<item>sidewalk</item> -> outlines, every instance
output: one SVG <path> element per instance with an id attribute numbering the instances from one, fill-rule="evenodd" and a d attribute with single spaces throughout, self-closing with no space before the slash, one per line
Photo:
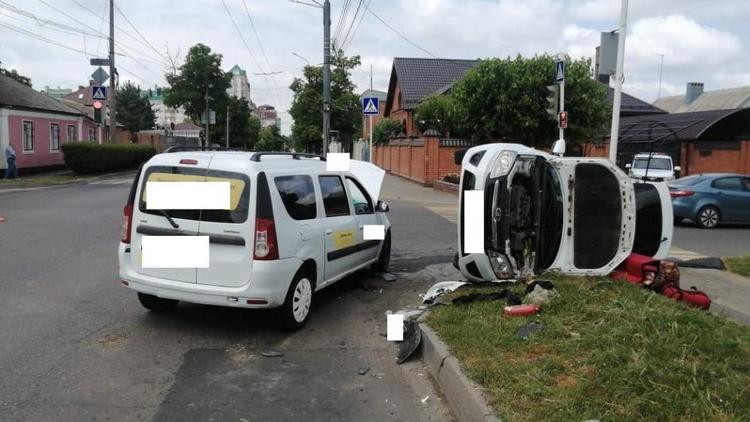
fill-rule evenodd
<path id="1" fill-rule="evenodd" d="M 680 285 L 684 290 L 694 286 L 698 289 L 706 292 L 712 300 L 710 311 L 724 316 L 743 325 L 750 325 L 750 279 L 727 271 L 686 268 L 680 268 Z"/>
<path id="2" fill-rule="evenodd" d="M 46 174 L 36 175 L 15 179 L 11 181 L 5 181 L 0 178 L 0 194 L 5 193 L 32 191 L 53 187 L 66 186 L 78 184 L 104 184 L 108 181 L 123 180 L 131 181 L 137 170 L 130 170 L 98 175 L 78 175 L 69 170 L 47 173 Z"/>

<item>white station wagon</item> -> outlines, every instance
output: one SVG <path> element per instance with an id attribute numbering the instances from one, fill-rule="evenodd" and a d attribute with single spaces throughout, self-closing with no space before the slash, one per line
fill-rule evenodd
<path id="1" fill-rule="evenodd" d="M 385 272 L 389 263 L 391 244 L 390 223 L 386 215 L 389 205 L 377 200 L 384 172 L 372 164 L 351 160 L 351 171 L 327 171 L 326 162 L 322 157 L 305 154 L 215 151 L 181 151 L 156 155 L 143 165 L 135 177 L 123 215 L 122 236 L 119 246 L 119 276 L 123 285 L 135 290 L 142 306 L 154 311 L 167 311 L 182 301 L 202 304 L 251 308 L 278 308 L 279 320 L 286 329 L 299 329 L 306 321 L 313 303 L 313 293 L 367 266 Z M 229 182 L 229 209 L 150 209 L 146 202 L 147 184 L 151 182 Z M 207 236 L 209 255 L 206 267 L 163 268 L 144 266 L 144 239 L 165 236 Z M 375 237 L 366 238 L 367 229 L 374 227 Z"/>

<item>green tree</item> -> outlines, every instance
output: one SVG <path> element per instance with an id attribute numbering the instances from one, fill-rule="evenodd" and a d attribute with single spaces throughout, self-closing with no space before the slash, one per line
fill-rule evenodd
<path id="1" fill-rule="evenodd" d="M 401 122 L 394 118 L 386 117 L 388 118 L 383 118 L 373 127 L 373 141 L 376 143 L 383 143 L 397 136 L 403 129 Z"/>
<path id="2" fill-rule="evenodd" d="M 295 78 L 290 87 L 294 94 L 290 112 L 294 122 L 292 128 L 292 136 L 297 150 L 320 151 L 322 144 L 323 133 L 322 128 L 322 67 L 314 66 L 305 66 L 302 78 Z M 338 50 L 332 58 L 331 97 L 331 130 L 339 132 L 338 140 L 342 142 L 349 142 L 361 129 L 361 108 L 359 96 L 355 92 L 356 87 L 350 78 L 351 70 L 360 65 L 360 56 L 345 57 L 342 50 Z"/>
<path id="3" fill-rule="evenodd" d="M 130 132 L 134 135 L 139 131 L 153 128 L 156 117 L 148 98 L 143 96 L 139 87 L 128 80 L 116 93 L 117 103 L 117 122 L 121 124 Z"/>
<path id="4" fill-rule="evenodd" d="M 434 129 L 439 131 L 442 135 L 450 137 L 456 135 L 456 106 L 454 98 L 448 95 L 432 95 L 421 102 L 415 111 L 415 118 L 418 129 L 423 132 L 429 129 Z"/>
<path id="5" fill-rule="evenodd" d="M 555 59 L 547 54 L 530 58 L 519 57 L 514 58 L 483 60 L 466 74 L 453 88 L 451 93 L 457 105 L 457 119 L 463 132 L 471 135 L 474 140 L 485 142 L 492 141 L 513 141 L 536 147 L 549 147 L 558 137 L 556 120 L 547 113 L 547 86 L 555 83 Z M 565 103 L 569 116 L 569 126 L 565 133 L 570 148 L 601 134 L 608 121 L 609 111 L 606 101 L 606 87 L 590 78 L 591 60 L 581 59 L 572 61 L 568 58 L 566 62 L 566 96 Z"/>
<path id="6" fill-rule="evenodd" d="M 227 106 L 223 109 L 217 110 L 216 117 L 216 124 L 211 126 L 211 131 L 210 140 L 214 143 L 225 145 L 226 141 L 226 137 L 227 113 L 229 113 L 229 146 L 235 148 L 252 149 L 259 138 L 260 122 L 258 118 L 251 115 L 251 110 L 247 100 L 231 96 L 226 101 Z"/>
<path id="7" fill-rule="evenodd" d="M 226 111 L 228 99 L 227 89 L 230 85 L 231 74 L 223 71 L 221 67 L 222 55 L 217 53 L 213 53 L 209 47 L 199 43 L 190 48 L 183 64 L 175 73 L 167 74 L 166 78 L 170 86 L 164 94 L 164 104 L 171 107 L 184 107 L 187 115 L 195 121 L 200 122 L 201 114 L 206 107 L 206 101 L 208 97 L 208 108 L 217 112 L 217 125 L 221 113 Z M 213 130 L 210 138 L 218 143 L 221 137 L 217 138 Z"/>
<path id="8" fill-rule="evenodd" d="M 30 77 L 25 76 L 20 74 L 14 69 L 6 69 L 1 67 L 1 61 L 0 64 L 0 74 L 11 78 L 31 88 L 32 84 Z"/>
<path id="9" fill-rule="evenodd" d="M 260 130 L 260 138 L 254 149 L 257 151 L 284 151 L 286 142 L 286 138 L 280 133 L 280 128 L 275 124 Z"/>

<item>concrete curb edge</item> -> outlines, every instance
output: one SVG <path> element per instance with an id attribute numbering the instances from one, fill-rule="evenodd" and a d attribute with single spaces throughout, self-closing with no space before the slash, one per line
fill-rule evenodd
<path id="1" fill-rule="evenodd" d="M 457 420 L 464 421 L 499 422 L 500 420 L 488 404 L 483 395 L 479 386 L 472 382 L 463 372 L 458 361 L 449 351 L 447 346 L 432 329 L 423 323 L 419 324 L 422 334 L 422 357 L 425 365 L 444 395 L 449 406 Z"/>

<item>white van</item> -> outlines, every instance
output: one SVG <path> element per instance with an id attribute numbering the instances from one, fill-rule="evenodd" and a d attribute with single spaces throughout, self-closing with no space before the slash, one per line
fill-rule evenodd
<path id="1" fill-rule="evenodd" d="M 660 181 L 670 181 L 675 179 L 677 173 L 681 171 L 680 166 L 673 166 L 673 162 L 672 157 L 667 154 L 659 153 L 639 153 L 634 156 L 632 163 L 626 164 L 626 169 L 630 177 L 641 180 Z"/>
<path id="2" fill-rule="evenodd" d="M 123 215 L 122 236 L 119 246 L 119 275 L 123 285 L 135 290 L 142 305 L 152 311 L 165 311 L 175 307 L 178 301 L 212 305 L 252 308 L 277 308 L 282 326 L 291 329 L 300 328 L 307 320 L 313 301 L 313 293 L 358 270 L 369 266 L 384 272 L 389 264 L 391 243 L 390 222 L 385 214 L 389 209 L 388 204 L 377 200 L 382 182 L 382 171 L 368 163 L 352 161 L 352 172 L 327 171 L 324 158 L 307 154 L 213 151 L 159 153 L 144 164 L 135 177 Z M 192 210 L 156 210 L 146 208 L 146 182 L 229 181 L 231 188 L 230 209 Z M 146 236 L 209 236 L 209 268 L 144 268 L 142 264 L 142 241 Z M 383 239 L 364 239 L 364 227 L 382 226 Z M 365 179 L 354 174 L 359 171 Z"/>
<path id="3" fill-rule="evenodd" d="M 511 280 L 553 269 L 566 274 L 589 275 L 607 275 L 633 251 L 659 259 L 667 257 L 672 237 L 672 216 L 669 192 L 664 183 L 636 183 L 607 159 L 579 157 L 558 157 L 519 144 L 495 143 L 470 148 L 463 156 L 459 198 L 458 252 L 455 263 L 465 277 L 472 281 Z M 465 238 L 467 219 L 483 218 L 484 233 L 476 234 L 482 252 L 467 249 L 466 243 L 473 240 Z M 480 191 L 483 196 L 483 211 L 466 210 L 467 191 Z"/>

